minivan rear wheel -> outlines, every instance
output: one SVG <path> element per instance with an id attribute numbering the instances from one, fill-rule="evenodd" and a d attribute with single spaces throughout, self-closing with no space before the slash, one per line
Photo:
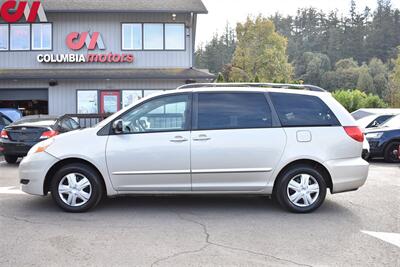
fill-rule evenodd
<path id="1" fill-rule="evenodd" d="M 307 165 L 296 165 L 286 170 L 278 179 L 275 192 L 274 193 L 276 198 L 281 206 L 295 213 L 306 213 L 311 212 L 319 208 L 324 201 L 325 200 L 327 188 L 326 183 L 321 173 L 317 170 Z"/>
<path id="2" fill-rule="evenodd" d="M 78 164 L 73 164 L 67 165 L 58 170 L 54 176 L 51 183 L 51 190 L 52 198 L 59 207 L 68 212 L 84 212 L 96 206 L 100 201 L 103 195 L 103 186 L 97 171 L 91 167 L 86 165 L 77 163 Z"/>

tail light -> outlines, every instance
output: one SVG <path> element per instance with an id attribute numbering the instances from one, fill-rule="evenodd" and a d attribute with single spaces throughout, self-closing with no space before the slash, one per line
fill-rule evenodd
<path id="1" fill-rule="evenodd" d="M 43 132 L 40 138 L 41 139 L 47 139 L 55 136 L 59 134 L 58 132 L 53 130 L 48 130 L 50 131 Z"/>
<path id="2" fill-rule="evenodd" d="M 0 138 L 6 139 L 10 138 L 8 136 L 8 134 L 6 130 L 2 130 L 0 136 Z"/>
<path id="3" fill-rule="evenodd" d="M 364 135 L 360 129 L 356 126 L 346 126 L 344 127 L 343 127 L 348 136 L 349 136 L 353 139 L 359 142 L 363 142 L 364 140 Z"/>

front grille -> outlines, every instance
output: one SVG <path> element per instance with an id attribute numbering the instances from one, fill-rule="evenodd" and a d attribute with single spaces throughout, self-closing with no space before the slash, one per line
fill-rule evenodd
<path id="1" fill-rule="evenodd" d="M 370 148 L 373 149 L 378 147 L 379 143 L 378 141 L 369 141 Z"/>

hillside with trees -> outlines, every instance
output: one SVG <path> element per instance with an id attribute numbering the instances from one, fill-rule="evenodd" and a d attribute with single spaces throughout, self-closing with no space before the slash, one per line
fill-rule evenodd
<path id="1" fill-rule="evenodd" d="M 199 47 L 196 53 L 196 63 L 198 68 L 206 68 L 218 75 L 218 81 L 235 82 L 243 81 L 280 82 L 306 83 L 320 86 L 330 91 L 337 91 L 335 97 L 340 98 L 342 103 L 363 98 L 351 107 L 382 107 L 386 106 L 400 107 L 400 10 L 392 7 L 390 0 L 377 0 L 377 9 L 373 10 L 367 7 L 361 12 L 357 12 L 356 1 L 349 2 L 350 10 L 345 14 L 339 14 L 337 10 L 325 13 L 314 8 L 298 9 L 296 16 L 283 16 L 279 14 L 266 18 L 259 16 L 255 18 L 249 18 L 243 23 L 238 23 L 235 30 L 227 26 L 224 35 L 214 35 L 211 41 Z"/>

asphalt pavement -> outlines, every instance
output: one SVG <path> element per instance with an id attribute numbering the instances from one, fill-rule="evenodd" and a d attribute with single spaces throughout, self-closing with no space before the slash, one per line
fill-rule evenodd
<path id="1" fill-rule="evenodd" d="M 313 214 L 292 214 L 283 210 L 270 199 L 258 196 L 177 196 L 155 197 L 128 197 L 103 200 L 95 210 L 82 214 L 70 214 L 62 212 L 53 204 L 51 196 L 37 197 L 24 194 L 18 189 L 17 165 L 8 165 L 0 159 L 0 266 L 182 266 L 400 266 L 400 208 L 400 166 L 378 162 L 372 163 L 366 185 L 358 191 L 335 195 L 328 195 L 325 204 Z"/>

